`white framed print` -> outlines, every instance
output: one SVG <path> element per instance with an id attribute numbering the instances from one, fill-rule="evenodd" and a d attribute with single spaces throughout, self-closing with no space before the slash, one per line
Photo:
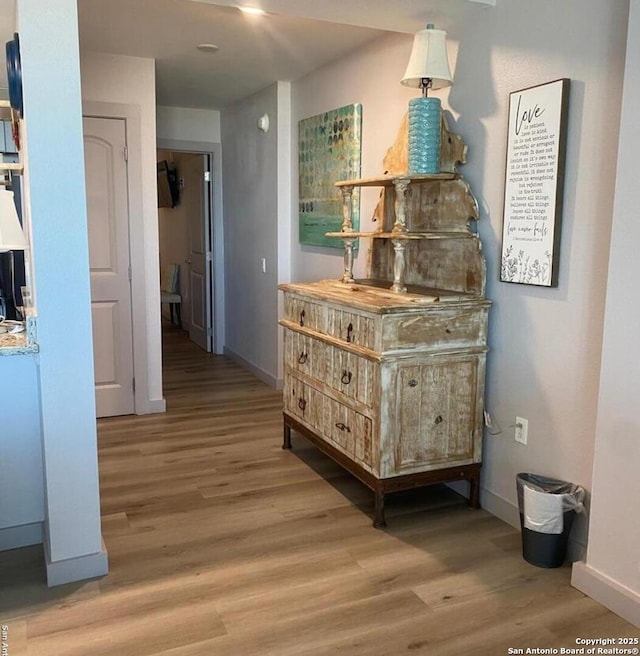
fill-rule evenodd
<path id="1" fill-rule="evenodd" d="M 505 182 L 503 227 L 500 281 L 551 287 L 558 286 L 558 274 L 569 92 L 570 80 L 565 78 L 510 93 Z"/>

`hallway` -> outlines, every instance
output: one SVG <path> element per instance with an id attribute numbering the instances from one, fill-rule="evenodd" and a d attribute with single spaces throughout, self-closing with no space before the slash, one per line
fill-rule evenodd
<path id="1" fill-rule="evenodd" d="M 372 493 L 295 435 L 293 453 L 282 451 L 281 395 L 221 356 L 207 355 L 175 329 L 165 332 L 165 376 L 166 414 L 107 419 L 99 421 L 99 451 L 103 533 L 110 560 L 110 574 L 103 579 L 51 589 L 44 587 L 40 546 L 0 554 L 0 621 L 9 626 L 10 656 L 107 656 L 294 656 L 308 655 L 389 656 L 397 653 L 489 656 L 506 654 L 509 647 L 575 647 L 577 637 L 637 635 L 636 629 L 569 586 L 570 568 L 540 570 L 521 560 L 519 533 L 485 512 L 468 510 L 464 500 L 443 486 L 391 497 L 388 506 L 388 530 L 371 528 Z"/>

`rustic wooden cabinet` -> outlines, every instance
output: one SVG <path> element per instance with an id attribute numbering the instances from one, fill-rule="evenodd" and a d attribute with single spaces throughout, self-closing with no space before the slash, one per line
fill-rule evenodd
<path id="1" fill-rule="evenodd" d="M 284 448 L 291 448 L 291 428 L 303 434 L 371 488 L 375 494 L 375 526 L 384 526 L 384 500 L 386 493 L 433 483 L 463 479 L 470 481 L 470 505 L 478 507 L 482 437 L 483 401 L 489 303 L 485 297 L 485 263 L 478 237 L 472 230 L 478 217 L 477 205 L 466 182 L 455 173 L 426 176 L 394 176 L 341 182 L 345 205 L 343 231 L 332 235 L 345 241 L 345 267 L 342 279 L 280 286 L 285 296 L 283 320 L 285 353 L 284 388 Z M 382 186 L 379 227 L 375 233 L 355 233 L 351 226 L 351 196 L 354 186 Z M 368 279 L 353 280 L 353 243 L 360 237 L 371 238 Z"/>

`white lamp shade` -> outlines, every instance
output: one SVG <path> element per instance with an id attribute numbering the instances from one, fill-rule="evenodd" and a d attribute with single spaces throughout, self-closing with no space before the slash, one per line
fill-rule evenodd
<path id="1" fill-rule="evenodd" d="M 453 79 L 449 66 L 446 47 L 446 31 L 428 28 L 416 33 L 408 65 L 401 82 L 405 86 L 420 88 L 422 79 L 427 78 L 432 80 L 431 89 L 437 89 L 443 88 L 453 84 Z"/>
<path id="2" fill-rule="evenodd" d="M 25 237 L 19 221 L 14 201 L 13 192 L 5 189 L 0 189 L 0 252 L 15 250 L 25 250 L 27 246 Z"/>

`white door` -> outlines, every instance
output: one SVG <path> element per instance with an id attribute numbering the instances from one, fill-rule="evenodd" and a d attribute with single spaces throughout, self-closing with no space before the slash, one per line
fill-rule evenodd
<path id="1" fill-rule="evenodd" d="M 211 270 L 209 238 L 209 183 L 205 181 L 205 174 L 208 170 L 208 155 L 199 154 L 185 158 L 181 174 L 184 184 L 182 200 L 188 220 L 189 232 L 189 255 L 186 264 L 185 270 L 189 293 L 188 314 L 189 335 L 191 340 L 206 351 L 212 351 L 211 324 Z"/>
<path id="2" fill-rule="evenodd" d="M 85 117 L 83 118 L 91 290 L 96 400 L 98 418 L 134 413 L 134 384 L 132 322 L 127 181 L 127 169 L 125 157 L 126 137 L 126 121 L 119 119 Z"/>

